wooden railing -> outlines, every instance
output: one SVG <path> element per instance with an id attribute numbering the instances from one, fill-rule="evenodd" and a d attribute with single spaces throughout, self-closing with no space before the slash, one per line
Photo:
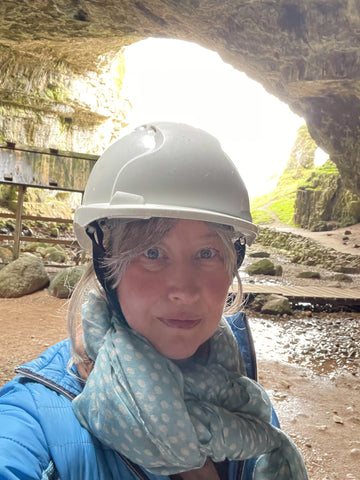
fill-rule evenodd
<path id="1" fill-rule="evenodd" d="M 70 245 L 77 244 L 76 240 L 47 237 L 22 236 L 22 220 L 30 220 L 63 223 L 72 223 L 72 220 L 67 219 L 31 216 L 22 216 L 24 197 L 27 188 L 38 188 L 83 193 L 90 173 L 99 156 L 74 152 L 60 151 L 56 148 L 41 148 L 18 145 L 11 141 L 7 142 L 0 142 L 0 184 L 18 186 L 18 200 L 15 214 L 0 213 L 0 218 L 11 218 L 15 219 L 14 235 L 0 235 L 0 240 L 14 241 L 13 254 L 14 259 L 18 258 L 20 249 L 20 242 L 43 242 Z"/>
<path id="2" fill-rule="evenodd" d="M 13 258 L 16 259 L 19 257 L 20 247 L 20 242 L 39 242 L 69 245 L 79 245 L 75 239 L 67 239 L 48 237 L 38 237 L 22 235 L 22 220 L 28 220 L 59 223 L 70 224 L 74 223 L 72 219 L 68 219 L 51 217 L 34 216 L 26 215 L 22 215 L 23 201 L 24 195 L 26 190 L 26 186 L 19 185 L 17 209 L 15 214 L 11 213 L 0 213 L 0 218 L 6 218 L 15 219 L 15 229 L 13 235 L 0 234 L 0 241 L 5 240 L 12 241 L 14 242 L 13 253 Z"/>

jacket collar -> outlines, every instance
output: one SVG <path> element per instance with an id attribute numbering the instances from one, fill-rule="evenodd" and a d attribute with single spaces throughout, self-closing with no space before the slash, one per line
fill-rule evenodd
<path id="1" fill-rule="evenodd" d="M 53 390 L 57 391 L 71 400 L 81 392 L 83 388 L 83 384 L 76 369 L 75 364 L 69 367 L 71 355 L 70 350 L 70 340 L 66 339 L 54 345 L 42 353 L 39 357 L 16 368 L 15 372 L 23 377 L 37 382 L 44 385 Z"/>

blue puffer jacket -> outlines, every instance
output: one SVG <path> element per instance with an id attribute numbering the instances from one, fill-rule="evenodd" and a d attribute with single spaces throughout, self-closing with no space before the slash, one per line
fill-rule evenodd
<path id="1" fill-rule="evenodd" d="M 41 356 L 17 369 L 19 376 L 4 386 L 0 391 L 0 480 L 60 479 L 65 480 L 134 480 L 138 479 L 163 480 L 170 478 L 150 474 L 101 444 L 82 427 L 74 416 L 70 400 L 80 393 L 82 386 L 76 377 L 77 372 L 74 366 L 70 374 L 66 369 L 70 356 L 70 340 L 64 340 L 45 351 Z M 241 314 L 227 318 L 237 339 L 248 369 L 248 376 L 256 379 L 256 363 L 250 331 L 245 317 Z M 254 461 L 250 460 L 245 462 L 228 462 L 228 480 L 250 480 Z M 277 420 L 275 414 L 273 423 L 277 425 Z"/>

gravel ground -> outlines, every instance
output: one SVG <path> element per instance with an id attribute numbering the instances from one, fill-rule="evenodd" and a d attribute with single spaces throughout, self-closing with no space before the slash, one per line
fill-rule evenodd
<path id="1" fill-rule="evenodd" d="M 327 313 L 316 313 L 309 316 L 303 312 L 296 312 L 290 317 L 277 319 L 269 315 L 260 315 L 255 312 L 248 311 L 247 314 L 252 326 L 253 335 L 257 345 L 257 350 L 262 357 L 283 362 L 294 363 L 307 368 L 317 374 L 326 374 L 332 376 L 336 371 L 347 372 L 356 375 L 360 373 L 360 314 L 347 312 Z"/>

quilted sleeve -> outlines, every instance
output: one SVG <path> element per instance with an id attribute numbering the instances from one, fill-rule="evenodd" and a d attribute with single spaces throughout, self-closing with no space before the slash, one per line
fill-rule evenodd
<path id="1" fill-rule="evenodd" d="M 42 428 L 38 420 L 38 413 L 35 400 L 32 393 L 26 386 L 14 380 L 5 385 L 0 391 L 0 476 L 1 480 L 37 480 L 42 478 L 42 473 L 48 466 L 50 462 L 50 456 L 49 451 Z"/>

